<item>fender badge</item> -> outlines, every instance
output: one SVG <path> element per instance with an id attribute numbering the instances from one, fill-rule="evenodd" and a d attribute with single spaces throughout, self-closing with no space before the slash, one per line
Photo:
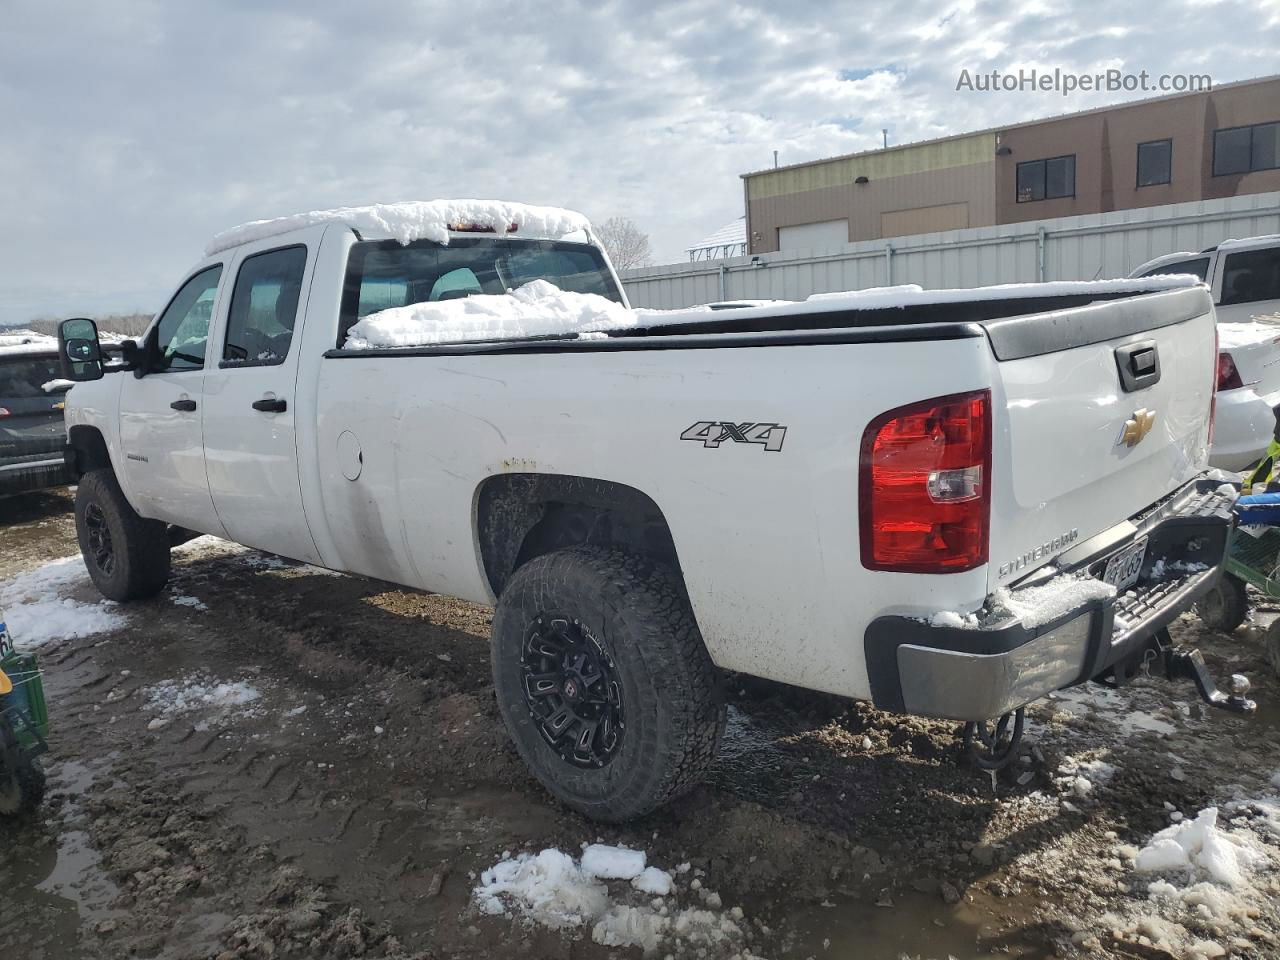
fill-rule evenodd
<path id="1" fill-rule="evenodd" d="M 1131 448 L 1141 442 L 1151 430 L 1156 418 L 1156 411 L 1143 408 L 1138 410 L 1125 422 L 1120 441 Z"/>

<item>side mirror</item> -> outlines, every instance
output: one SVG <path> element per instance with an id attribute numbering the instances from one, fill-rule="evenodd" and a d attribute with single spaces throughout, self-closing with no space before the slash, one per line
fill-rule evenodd
<path id="1" fill-rule="evenodd" d="M 104 373 L 102 355 L 95 321 L 85 318 L 75 318 L 60 322 L 58 330 L 60 368 L 64 378 L 76 382 L 91 381 L 101 379 Z"/>

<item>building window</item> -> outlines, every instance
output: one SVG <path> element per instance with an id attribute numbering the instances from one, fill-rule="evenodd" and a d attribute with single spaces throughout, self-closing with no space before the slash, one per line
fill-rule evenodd
<path id="1" fill-rule="evenodd" d="M 1018 163 L 1016 173 L 1016 202 L 1024 202 L 1075 196 L 1075 155 Z"/>
<path id="2" fill-rule="evenodd" d="M 1214 136 L 1213 175 L 1220 176 L 1280 168 L 1280 122 L 1268 123 L 1216 130 Z"/>
<path id="3" fill-rule="evenodd" d="M 1171 166 L 1172 144 L 1171 138 L 1137 144 L 1137 187 L 1171 183 Z"/>

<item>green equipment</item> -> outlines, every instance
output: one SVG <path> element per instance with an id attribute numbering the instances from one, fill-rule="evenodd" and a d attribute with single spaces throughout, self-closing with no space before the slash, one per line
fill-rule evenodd
<path id="1" fill-rule="evenodd" d="M 0 816 L 16 816 L 34 810 L 42 801 L 45 788 L 45 777 L 37 758 L 47 751 L 48 717 L 41 673 L 35 653 L 20 653 L 15 650 L 4 623 L 0 621 Z"/>

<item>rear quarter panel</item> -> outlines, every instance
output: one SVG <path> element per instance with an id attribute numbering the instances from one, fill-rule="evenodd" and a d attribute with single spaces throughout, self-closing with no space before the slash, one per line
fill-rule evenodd
<path id="1" fill-rule="evenodd" d="M 476 492 L 486 478 L 502 472 L 567 474 L 612 481 L 642 490 L 662 509 L 671 530 L 694 612 L 713 659 L 724 667 L 837 694 L 869 696 L 861 639 L 868 621 L 886 613 L 925 614 L 941 609 L 973 609 L 986 596 L 986 569 L 941 577 L 866 571 L 859 559 L 857 458 L 863 430 L 876 415 L 908 402 L 990 386 L 992 359 L 985 338 L 927 342 L 442 357 L 325 358 L 318 369 L 315 465 L 320 503 L 308 513 L 326 564 L 481 602 L 494 602 L 475 542 Z M 775 422 L 787 428 L 782 450 L 729 441 L 713 448 L 680 437 L 694 422 Z M 359 477 L 351 481 L 350 441 L 343 433 L 357 439 L 361 453 Z"/>

